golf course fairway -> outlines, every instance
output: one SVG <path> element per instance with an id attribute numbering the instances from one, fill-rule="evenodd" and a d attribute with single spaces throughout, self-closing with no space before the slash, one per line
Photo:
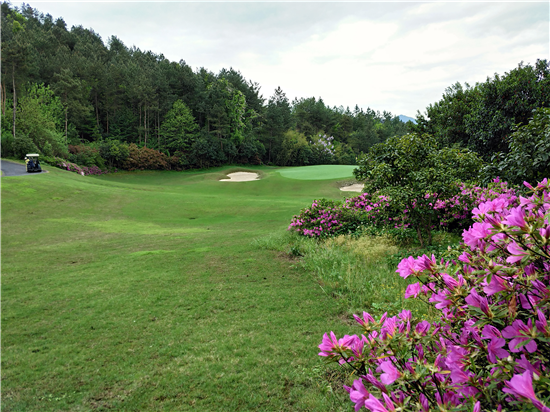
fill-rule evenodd
<path id="1" fill-rule="evenodd" d="M 338 179 L 353 178 L 353 170 L 358 166 L 348 165 L 315 165 L 313 166 L 307 166 L 284 168 L 279 170 L 280 175 L 290 179 L 305 180 L 323 180 Z"/>
<path id="2" fill-rule="evenodd" d="M 304 271 L 296 261 L 283 254 L 255 247 L 254 239 L 284 233 L 293 215 L 316 198 L 343 198 L 334 180 L 351 175 L 352 167 L 330 167 L 318 170 L 335 170 L 328 180 L 322 180 L 309 168 L 280 169 L 264 167 L 225 168 L 188 172 L 124 172 L 96 177 L 85 177 L 50 167 L 41 176 L 2 177 L 2 410 L 9 411 L 260 411 L 327 411 L 348 410 L 341 384 L 327 390 L 326 367 L 317 354 L 322 335 L 332 329 L 337 334 L 349 333 L 349 326 L 343 323 L 335 300 L 325 294 L 311 274 Z M 260 180 L 232 183 L 220 182 L 229 172 L 248 171 L 260 174 Z"/>

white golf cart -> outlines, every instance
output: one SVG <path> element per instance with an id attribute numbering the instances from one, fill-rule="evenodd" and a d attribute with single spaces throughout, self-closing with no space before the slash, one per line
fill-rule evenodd
<path id="1" fill-rule="evenodd" d="M 40 154 L 33 153 L 35 154 L 26 154 L 25 159 L 26 165 L 26 169 L 28 173 L 40 173 L 42 170 L 38 159 L 39 155 Z"/>

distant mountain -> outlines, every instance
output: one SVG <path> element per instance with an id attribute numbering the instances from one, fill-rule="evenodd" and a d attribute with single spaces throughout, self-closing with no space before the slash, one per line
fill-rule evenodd
<path id="1" fill-rule="evenodd" d="M 409 121 L 413 122 L 415 124 L 417 123 L 415 119 L 404 115 L 400 115 L 398 116 L 401 121 L 405 123 Z"/>

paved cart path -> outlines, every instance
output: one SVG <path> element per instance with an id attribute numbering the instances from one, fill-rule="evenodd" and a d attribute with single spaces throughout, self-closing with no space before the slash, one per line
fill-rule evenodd
<path id="1" fill-rule="evenodd" d="M 26 173 L 26 165 L 17 163 L 11 161 L 1 160 L 1 171 L 3 172 L 2 177 L 21 176 L 25 176 L 38 175 L 41 173 Z M 43 170 L 42 173 L 46 171 Z"/>

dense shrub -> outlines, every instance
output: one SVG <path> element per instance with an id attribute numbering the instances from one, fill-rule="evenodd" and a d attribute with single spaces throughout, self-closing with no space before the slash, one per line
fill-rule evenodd
<path id="1" fill-rule="evenodd" d="M 353 171 L 357 180 L 365 182 L 365 191 L 388 197 L 392 200 L 391 208 L 407 213 L 407 221 L 416 232 L 421 245 L 431 244 L 431 231 L 433 226 L 437 224 L 438 213 L 433 206 L 437 201 L 449 198 L 457 194 L 457 182 L 465 182 L 478 175 L 482 162 L 478 155 L 470 150 L 457 147 L 445 147 L 441 139 L 425 134 L 410 134 L 399 137 L 392 137 L 385 142 L 374 146 L 358 160 L 358 168 Z"/>
<path id="2" fill-rule="evenodd" d="M 515 127 L 514 132 L 508 137 L 508 153 L 499 152 L 492 156 L 491 163 L 482 170 L 482 174 L 486 180 L 492 179 L 493 177 L 498 176 L 514 184 L 521 184 L 524 180 L 533 181 L 538 181 L 550 175 L 550 108 L 539 108 L 533 112 L 533 116 L 530 120 L 528 124 Z"/>
<path id="3" fill-rule="evenodd" d="M 128 156 L 122 163 L 124 168 L 131 171 L 134 170 L 170 170 L 173 166 L 178 165 L 178 158 L 171 158 L 156 150 L 144 147 L 140 148 L 134 144 L 130 144 L 128 147 Z"/>
<path id="4" fill-rule="evenodd" d="M 101 156 L 107 164 L 111 167 L 122 167 L 122 165 L 129 155 L 129 147 L 127 143 L 123 143 L 118 140 L 114 139 L 103 140 L 99 145 L 99 149 Z"/>
<path id="5" fill-rule="evenodd" d="M 368 312 L 354 318 L 362 326 L 363 334 L 337 338 L 333 332 L 323 336 L 319 354 L 329 361 L 348 366 L 356 378 L 351 387 L 345 387 L 357 411 L 363 406 L 372 411 L 422 411 L 437 410 L 468 411 L 495 410 L 499 411 L 550 410 L 550 327 L 548 323 L 550 311 L 550 186 L 545 179 L 534 188 L 526 184 L 532 190 L 530 197 L 518 197 L 505 194 L 478 205 L 473 212 L 476 223 L 463 233 L 463 242 L 452 258 L 438 262 L 433 256 L 409 257 L 401 261 L 396 271 L 404 278 L 414 277 L 419 281 L 406 287 L 405 297 L 423 300 L 434 305 L 440 315 L 436 321 L 415 318 L 406 310 L 391 318 L 386 313 L 377 321 Z"/>
<path id="6" fill-rule="evenodd" d="M 72 162 L 82 166 L 91 167 L 96 166 L 100 168 L 104 168 L 105 164 L 104 160 L 101 155 L 99 148 L 81 144 L 79 145 L 68 145 L 69 155 L 68 159 Z"/>

